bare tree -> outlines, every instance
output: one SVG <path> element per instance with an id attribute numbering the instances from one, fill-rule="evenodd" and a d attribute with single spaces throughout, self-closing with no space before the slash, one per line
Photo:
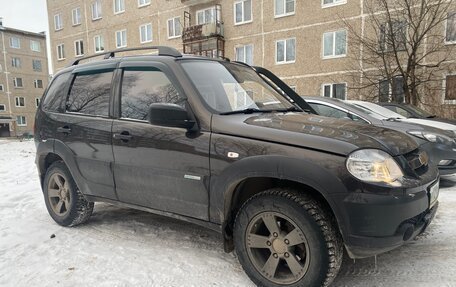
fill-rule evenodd
<path id="1" fill-rule="evenodd" d="M 432 87 L 442 80 L 440 71 L 451 53 L 451 47 L 445 45 L 445 34 L 443 30 L 452 0 L 364 0 L 363 28 L 358 27 L 349 19 L 343 19 L 348 31 L 350 47 L 357 52 L 351 55 L 355 58 L 352 76 L 355 81 L 354 89 L 359 89 L 361 93 L 371 100 L 392 94 L 392 101 L 403 101 L 416 105 L 424 100 L 423 91 Z"/>

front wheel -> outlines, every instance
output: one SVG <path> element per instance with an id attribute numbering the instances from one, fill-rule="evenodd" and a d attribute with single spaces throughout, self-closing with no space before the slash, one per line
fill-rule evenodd
<path id="1" fill-rule="evenodd" d="M 271 189 L 256 195 L 247 201 L 238 212 L 235 223 L 234 230 L 235 248 L 240 262 L 247 274 L 257 285 L 270 287 L 285 286 L 328 286 L 336 276 L 341 266 L 343 251 L 343 246 L 341 238 L 335 227 L 334 221 L 327 211 L 315 200 L 309 196 L 300 194 L 295 191 L 286 189 Z"/>

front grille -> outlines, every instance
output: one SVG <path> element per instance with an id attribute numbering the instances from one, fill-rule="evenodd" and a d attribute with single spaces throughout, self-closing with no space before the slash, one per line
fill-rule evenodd
<path id="1" fill-rule="evenodd" d="M 420 175 L 424 174 L 427 170 L 429 162 L 429 157 L 427 153 L 426 152 L 419 149 L 417 149 L 413 151 L 404 155 L 410 167 L 413 171 L 419 175 Z"/>

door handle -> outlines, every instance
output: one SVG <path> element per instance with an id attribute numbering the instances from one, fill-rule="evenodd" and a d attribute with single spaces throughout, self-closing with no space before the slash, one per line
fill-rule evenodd
<path id="1" fill-rule="evenodd" d="M 132 137 L 128 131 L 124 131 L 120 133 L 114 133 L 113 136 L 114 139 L 118 139 L 122 141 L 123 142 L 128 142 Z"/>
<path id="2" fill-rule="evenodd" d="M 57 130 L 58 133 L 69 134 L 71 133 L 71 128 L 68 126 L 64 126 L 62 127 L 58 127 Z"/>

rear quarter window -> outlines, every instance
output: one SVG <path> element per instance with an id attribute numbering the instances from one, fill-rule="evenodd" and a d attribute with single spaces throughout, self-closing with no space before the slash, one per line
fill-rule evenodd
<path id="1" fill-rule="evenodd" d="M 57 76 L 51 83 L 47 91 L 41 104 L 43 110 L 48 111 L 55 112 L 59 112 L 61 107 L 62 101 L 65 97 L 65 89 L 69 79 L 71 73 L 66 73 Z"/>
<path id="2" fill-rule="evenodd" d="M 81 74 L 77 74 L 72 84 L 66 104 L 66 111 L 68 112 L 84 114 L 95 116 L 102 116 L 106 117 L 109 116 L 109 107 L 111 91 L 111 83 L 113 75 L 113 71 L 105 71 L 101 72 L 94 72 Z"/>

